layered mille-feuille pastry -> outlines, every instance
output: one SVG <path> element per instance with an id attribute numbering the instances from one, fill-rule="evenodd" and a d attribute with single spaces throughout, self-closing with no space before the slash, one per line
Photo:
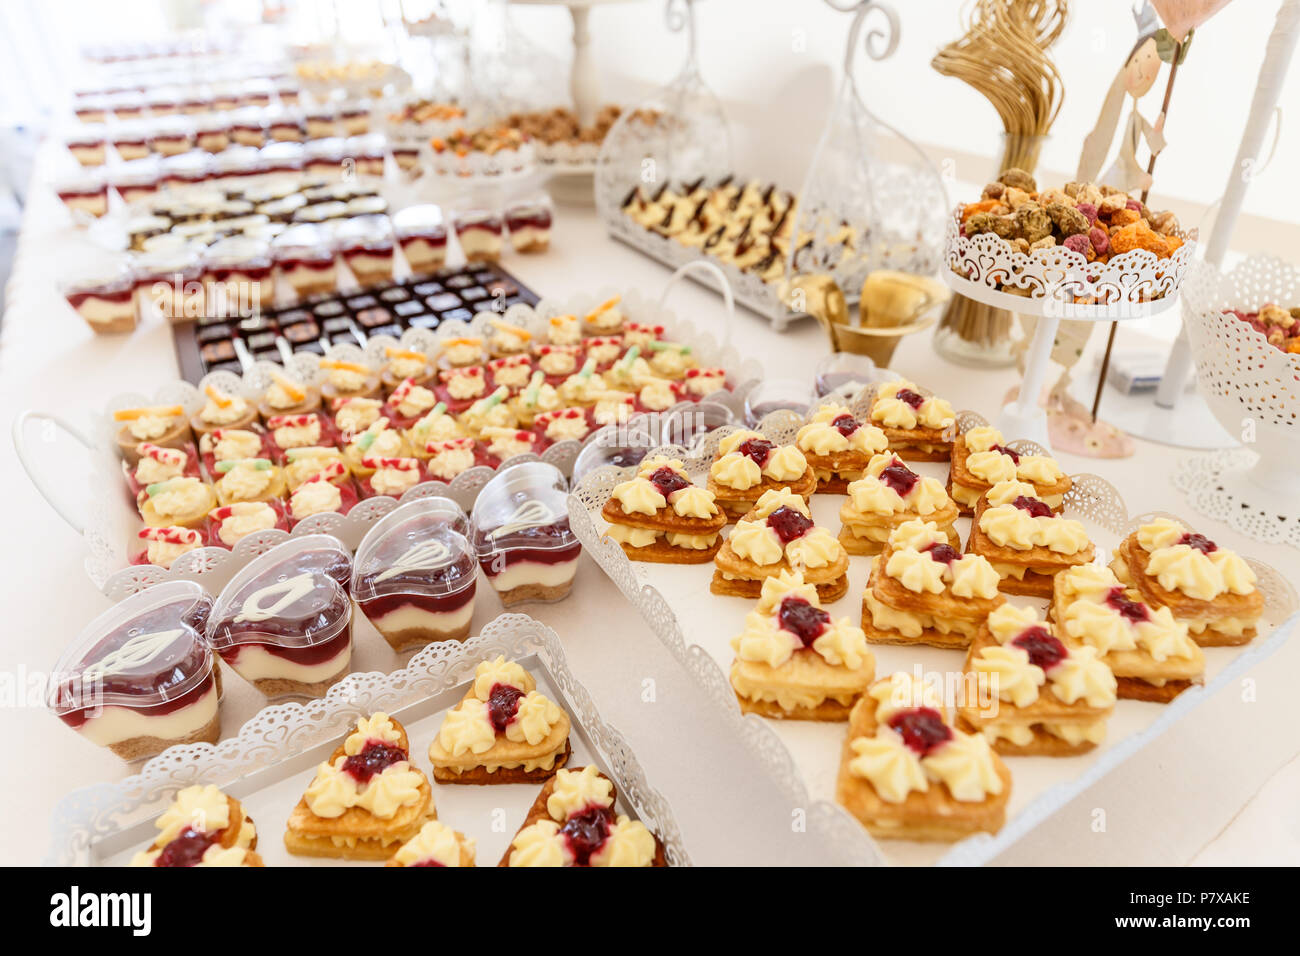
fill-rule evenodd
<path id="1" fill-rule="evenodd" d="M 1186 625 L 1192 638 L 1201 646 L 1233 646 L 1247 643 L 1256 636 L 1258 622 L 1264 608 L 1263 594 L 1257 589 L 1255 573 L 1242 557 L 1170 518 L 1158 518 L 1142 526 L 1123 540 L 1111 565 L 1120 581 L 1136 589 L 1150 605 L 1169 608 L 1175 618 Z"/>
<path id="2" fill-rule="evenodd" d="M 1071 479 L 1065 475 L 1055 460 L 1047 456 L 1018 453 L 1006 445 L 1001 432 L 992 427 L 980 426 L 968 430 L 954 439 L 948 492 L 964 514 L 971 514 L 982 495 L 994 485 L 1004 481 L 1018 480 L 1034 486 L 1036 497 L 1057 512 L 1061 511 L 1065 494 L 1071 487 Z"/>
<path id="3" fill-rule="evenodd" d="M 818 409 L 806 425 L 799 428 L 795 444 L 803 453 L 818 478 L 817 491 L 823 493 L 846 493 L 849 483 L 861 478 L 873 456 L 885 451 L 888 443 L 883 431 L 876 426 L 864 423 L 855 417 L 847 407 L 829 404 Z"/>
<path id="4" fill-rule="evenodd" d="M 351 859 L 384 860 L 393 855 L 394 847 L 415 838 L 426 821 L 436 816 L 431 789 L 423 773 L 411 764 L 407 734 L 400 723 L 382 712 L 357 719 L 356 728 L 319 768 L 287 822 L 284 840 L 286 849 L 294 855 Z"/>
<path id="5" fill-rule="evenodd" d="M 257 845 L 256 828 L 238 800 L 223 793 L 215 785 L 192 785 L 178 791 L 169 807 L 154 821 L 159 833 L 148 849 L 136 853 L 129 864 L 133 867 L 263 867 L 263 861 L 255 849 Z"/>
<path id="6" fill-rule="evenodd" d="M 751 511 L 741 518 L 715 557 L 715 570 L 710 587 L 714 594 L 759 598 L 764 581 L 783 572 L 799 570 L 824 602 L 833 602 L 847 592 L 848 555 L 836 537 L 825 529 L 814 525 L 806 499 L 784 487 L 764 492 Z"/>
<path id="7" fill-rule="evenodd" d="M 1137 590 L 1123 586 L 1108 567 L 1089 563 L 1062 571 L 1055 578 L 1051 612 L 1061 639 L 1072 648 L 1091 645 L 1117 678 L 1117 693 L 1119 698 L 1163 702 L 1171 701 L 1183 691 L 1203 681 L 1205 665 L 1203 652 L 1189 636 L 1186 625 L 1176 619 L 1168 607 L 1149 605 Z"/>
<path id="8" fill-rule="evenodd" d="M 801 450 L 793 445 L 779 446 L 756 431 L 738 430 L 721 438 L 716 457 L 709 469 L 708 490 L 714 493 L 719 505 L 732 520 L 748 512 L 767 491 L 783 488 L 806 499 L 817 489 L 817 476 Z"/>
<path id="9" fill-rule="evenodd" d="M 642 462 L 635 477 L 616 486 L 600 515 L 611 524 L 606 534 L 619 543 L 630 559 L 661 563 L 690 564 L 712 562 L 721 545 L 720 532 L 727 521 L 711 492 L 694 484 L 679 460 L 656 457 Z"/>
<path id="10" fill-rule="evenodd" d="M 838 537 L 850 554 L 878 554 L 885 546 L 895 528 L 911 520 L 920 519 L 933 524 L 947 535 L 949 544 L 957 548 L 961 542 L 954 527 L 959 510 L 936 478 L 916 474 L 890 451 L 870 458 L 862 476 L 847 486 L 847 499 L 839 510 L 842 527 Z"/>
<path id="11" fill-rule="evenodd" d="M 495 660 L 483 661 L 476 669 L 473 682 L 462 701 L 446 713 L 441 727 L 428 750 L 435 781 L 444 784 L 506 784 L 545 780 L 566 763 L 571 753 L 569 738 L 570 721 L 567 712 L 537 690 L 534 678 L 519 664 L 498 656 Z"/>
<path id="12" fill-rule="evenodd" d="M 1005 604 L 994 610 L 972 643 L 964 666 L 966 698 L 957 704 L 958 725 L 965 730 L 984 734 L 998 754 L 1020 756 L 1072 756 L 1091 750 L 1105 738 L 1107 718 L 1112 714 L 1117 695 L 1116 678 L 1095 647 L 1084 644 L 1071 646 L 1059 639 L 1034 608 Z"/>
<path id="13" fill-rule="evenodd" d="M 593 765 L 571 770 L 561 769 L 546 782 L 499 864 L 511 867 L 663 867 L 667 865 L 663 845 L 644 824 L 617 812 L 615 807 L 616 793 L 613 783 Z"/>
<path id="14" fill-rule="evenodd" d="M 1011 773 L 983 735 L 967 733 L 952 726 L 938 691 L 934 687 L 901 671 L 872 685 L 852 708 L 837 779 L 835 798 L 877 838 L 951 842 L 979 832 L 995 833 L 1002 827 L 1011 790 Z"/>
<path id="15" fill-rule="evenodd" d="M 906 460 L 919 461 L 946 461 L 951 458 L 955 413 L 950 403 L 936 396 L 923 394 L 915 384 L 904 380 L 878 384 L 867 413 L 869 420 L 884 432 L 890 449 Z"/>
<path id="16" fill-rule="evenodd" d="M 845 617 L 837 621 L 823 608 L 815 587 L 805 582 L 801 573 L 796 570 L 765 579 L 757 607 L 746 616 L 744 631 L 730 641 L 737 655 L 730 669 L 730 681 L 743 711 L 774 718 L 832 721 L 846 720 L 852 704 L 873 680 L 875 663 L 862 630 Z"/>
<path id="17" fill-rule="evenodd" d="M 1082 523 L 1057 514 L 1047 503 L 1036 497 L 1034 486 L 1018 481 L 1003 481 L 993 486 L 977 504 L 967 545 L 968 552 L 986 557 L 1000 575 L 999 587 L 1006 593 L 1039 597 L 1051 597 L 1053 577 L 1063 569 L 1092 562 L 1095 550 Z"/>
<path id="18" fill-rule="evenodd" d="M 963 648 L 969 645 L 987 616 L 1006 601 L 998 591 L 999 576 L 990 563 L 980 555 L 960 553 L 949 544 L 948 533 L 931 523 L 914 518 L 893 530 L 883 551 L 874 558 L 862 605 L 862 627 L 871 643 L 922 644 L 948 648 Z"/>

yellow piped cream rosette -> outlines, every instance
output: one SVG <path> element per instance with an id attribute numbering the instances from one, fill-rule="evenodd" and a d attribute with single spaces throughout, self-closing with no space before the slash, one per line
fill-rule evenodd
<path id="1" fill-rule="evenodd" d="M 1265 604 L 1253 570 L 1235 551 L 1221 547 L 1203 535 L 1196 534 L 1174 519 L 1158 518 L 1142 526 L 1122 542 L 1111 565 L 1120 581 L 1137 589 L 1149 604 L 1168 608 L 1178 620 L 1186 624 L 1193 639 L 1201 646 L 1235 646 L 1247 643 L 1255 637 Z"/>
<path id="2" fill-rule="evenodd" d="M 758 606 L 746 616 L 744 631 L 730 641 L 736 656 L 730 670 L 730 681 L 743 711 L 775 718 L 827 721 L 846 720 L 853 703 L 873 680 L 875 663 L 863 632 L 846 617 L 835 621 L 823 608 L 815 587 L 805 582 L 800 571 L 782 573 L 764 580 Z"/>
<path id="3" fill-rule="evenodd" d="M 283 470 L 268 459 L 258 458 L 249 458 L 232 461 L 220 461 L 215 463 L 217 477 L 214 486 L 220 505 L 224 506 L 240 502 L 262 502 L 278 500 L 287 493 L 286 479 Z"/>
<path id="4" fill-rule="evenodd" d="M 415 836 L 401 845 L 385 865 L 389 867 L 476 867 L 476 841 L 436 820 L 426 821 Z"/>
<path id="5" fill-rule="evenodd" d="M 710 492 L 693 484 L 681 460 L 656 457 L 642 461 L 634 478 L 617 485 L 600 513 L 609 524 L 606 535 L 618 543 L 630 559 L 659 563 L 696 564 L 712 561 L 721 545 L 720 533 L 727 520 Z"/>
<path id="6" fill-rule="evenodd" d="M 764 492 L 753 508 L 738 521 L 714 558 L 715 570 L 710 587 L 714 594 L 758 598 L 765 579 L 798 569 L 806 582 L 814 586 L 822 601 L 833 602 L 847 592 L 848 555 L 836 537 L 813 522 L 806 499 L 784 488 Z"/>
<path id="7" fill-rule="evenodd" d="M 837 777 L 836 799 L 877 838 L 950 842 L 979 832 L 996 833 L 1002 827 L 1012 787 L 1011 773 L 982 734 L 970 734 L 952 726 L 936 689 L 900 671 L 873 684 L 852 708 Z"/>
<path id="8" fill-rule="evenodd" d="M 429 443 L 441 443 L 468 436 L 466 431 L 448 411 L 440 403 L 414 423 L 406 432 L 404 436 L 414 456 L 427 460 L 432 453 L 428 450 Z"/>
<path id="9" fill-rule="evenodd" d="M 177 526 L 194 530 L 202 529 L 209 511 L 218 506 L 217 496 L 212 487 L 197 477 L 182 476 L 146 486 L 140 493 L 137 501 L 140 515 L 148 527 L 168 527 Z"/>
<path id="10" fill-rule="evenodd" d="M 581 768 L 560 769 L 545 783 L 498 865 L 504 867 L 663 867 L 667 865 L 663 845 L 644 824 L 618 812 L 615 805 L 617 794 L 614 784 L 592 764 Z M 576 841 L 569 838 L 570 829 L 580 837 Z"/>
<path id="11" fill-rule="evenodd" d="M 430 786 L 424 774 L 410 763 L 408 737 L 400 722 L 381 712 L 358 719 L 354 730 L 319 768 L 288 819 L 284 840 L 286 849 L 293 855 L 386 861 L 398 846 L 414 838 L 427 820 L 437 818 Z"/>
<path id="12" fill-rule="evenodd" d="M 1005 604 L 993 611 L 972 643 L 964 666 L 963 697 L 957 704 L 958 724 L 964 730 L 984 734 L 998 754 L 1020 756 L 1072 756 L 1091 750 L 1105 738 L 1107 718 L 1112 714 L 1117 695 L 1117 680 L 1094 646 L 1082 645 L 1072 647 L 1057 636 L 1036 609 Z"/>
<path id="13" fill-rule="evenodd" d="M 858 420 L 848 408 L 841 405 L 829 405 L 818 408 L 808 422 L 799 429 L 795 442 L 816 474 L 818 481 L 817 491 L 823 493 L 846 493 L 849 483 L 861 477 L 872 457 L 888 449 L 887 437 L 879 427 Z"/>
<path id="14" fill-rule="evenodd" d="M 801 450 L 794 445 L 780 446 L 765 438 L 759 431 L 739 430 L 722 437 L 709 471 L 708 488 L 713 493 L 724 512 L 733 519 L 748 512 L 760 497 L 768 491 L 783 488 L 807 499 L 817 489 L 817 476 Z"/>
<path id="15" fill-rule="evenodd" d="M 968 429 L 954 439 L 948 492 L 964 514 L 971 514 L 982 495 L 999 482 L 1017 480 L 1033 485 L 1036 496 L 1056 512 L 1062 511 L 1065 496 L 1073 482 L 1062 470 L 1057 462 L 1048 456 L 1021 454 L 1007 447 L 1001 432 L 991 426 L 981 426 Z"/>
<path id="16" fill-rule="evenodd" d="M 173 865 L 190 865 L 206 867 L 261 867 L 265 864 L 255 850 L 257 843 L 257 830 L 238 800 L 223 793 L 214 784 L 188 786 L 177 792 L 172 802 L 154 823 L 159 832 L 150 847 L 135 854 L 128 865 L 135 867 L 149 867 Z M 166 847 L 188 830 L 194 830 L 209 838 L 211 842 L 195 863 L 189 863 L 187 854 L 184 862 L 172 863 Z"/>
<path id="17" fill-rule="evenodd" d="M 505 784 L 544 780 L 565 764 L 571 752 L 568 737 L 571 722 L 565 710 L 537 691 L 535 679 L 523 667 L 500 656 L 477 665 L 473 682 L 462 701 L 444 715 L 443 722 L 428 751 L 436 782 L 447 784 Z"/>
<path id="18" fill-rule="evenodd" d="M 960 554 L 950 545 L 948 534 L 932 523 L 913 518 L 894 529 L 883 551 L 874 558 L 862 605 L 862 626 L 870 643 L 921 644 L 947 648 L 967 648 L 988 615 L 1006 601 L 998 589 L 999 575 L 989 562 L 976 554 Z"/>
<path id="19" fill-rule="evenodd" d="M 1014 480 L 996 483 L 977 504 L 966 549 L 987 558 L 997 570 L 1001 578 L 1000 587 L 1005 593 L 1047 598 L 1052 595 L 1052 577 L 1062 569 L 1092 562 L 1095 550 L 1082 523 L 1054 513 L 1047 504 L 1037 499 L 1033 485 Z"/>
<path id="20" fill-rule="evenodd" d="M 916 384 L 907 381 L 884 382 L 877 386 L 868 410 L 868 421 L 882 430 L 890 448 L 902 458 L 911 461 L 948 461 L 951 454 L 956 415 L 950 403 L 936 396 L 923 394 Z"/>
<path id="21" fill-rule="evenodd" d="M 841 528 L 839 539 L 850 554 L 878 554 L 884 547 L 894 529 L 905 522 L 919 518 L 935 525 L 947 533 L 951 546 L 958 547 L 961 542 L 953 525 L 958 516 L 958 509 L 937 479 L 912 472 L 891 450 L 871 457 L 862 476 L 847 486 L 847 498 L 840 510 Z"/>
<path id="22" fill-rule="evenodd" d="M 329 479 L 336 484 L 345 485 L 349 479 L 349 473 L 341 451 L 333 446 L 308 446 L 289 450 L 286 454 L 286 462 L 283 469 L 285 479 L 289 492 L 295 491 L 303 484 L 317 475 L 332 469 L 337 473 L 341 467 L 342 472 Z"/>
<path id="23" fill-rule="evenodd" d="M 1064 570 L 1055 577 L 1051 611 L 1058 636 L 1071 647 L 1092 646 L 1117 678 L 1119 698 L 1161 702 L 1173 701 L 1181 692 L 1204 681 L 1205 661 L 1202 651 L 1189 635 L 1186 624 L 1176 619 L 1169 607 L 1148 604 L 1139 590 L 1124 586 L 1110 568 L 1097 564 L 1087 564 Z"/>

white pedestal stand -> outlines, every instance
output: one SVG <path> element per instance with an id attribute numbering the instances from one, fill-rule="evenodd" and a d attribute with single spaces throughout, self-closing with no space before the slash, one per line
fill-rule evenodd
<path id="1" fill-rule="evenodd" d="M 1032 298 L 1006 293 L 958 275 L 949 269 L 944 269 L 944 279 L 954 292 L 991 306 L 1020 314 L 1036 316 L 1038 320 L 1026 357 L 1024 377 L 1016 399 L 1003 407 L 993 423 L 1008 440 L 1028 439 L 1051 451 L 1047 414 L 1040 401 L 1054 340 L 1061 319 L 1097 321 L 1120 321 L 1153 315 L 1172 307 L 1177 300 L 1177 293 L 1145 303 L 1123 303 L 1116 307 L 1101 305 L 1073 305 L 1049 298 Z"/>

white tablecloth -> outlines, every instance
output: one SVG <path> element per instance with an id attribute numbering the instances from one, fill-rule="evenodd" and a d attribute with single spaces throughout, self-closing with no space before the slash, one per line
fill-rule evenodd
<path id="1" fill-rule="evenodd" d="M 1294 675 L 1300 672 L 1300 642 L 1292 642 L 1242 682 L 1216 695 L 1170 732 L 1084 794 L 1002 857 L 1008 863 L 1142 864 L 1300 862 L 1300 836 L 1294 819 L 1266 809 L 1300 805 L 1300 696 L 1294 692 Z M 663 647 L 635 617 L 597 567 L 585 558 L 573 597 L 534 613 L 561 633 L 574 669 L 606 716 L 627 735 L 655 781 L 672 800 L 697 863 L 812 862 L 796 838 L 781 846 L 740 840 L 715 824 L 721 817 L 770 829 L 788 809 L 762 781 L 718 781 L 709 771 L 734 757 L 734 742 L 714 739 L 713 712 Z M 33 863 L 47 848 L 49 810 L 66 792 L 128 773 L 118 759 L 80 739 L 45 710 L 37 690 L 64 645 L 109 603 L 83 573 L 81 540 L 44 503 L 12 456 L 0 476 L 7 546 L 0 592 L 9 615 L 0 649 L 0 719 L 9 771 L 0 790 L 0 815 L 10 822 L 1 863 Z M 148 392 L 177 375 L 168 328 L 156 323 L 123 337 L 95 337 L 59 296 L 55 285 L 71 235 L 63 210 L 49 192 L 37 188 L 31 197 L 0 343 L 0 408 L 7 423 L 23 408 L 36 407 L 87 424 L 109 396 L 128 389 Z M 564 295 L 614 284 L 658 293 L 668 270 L 605 237 L 592 211 L 565 207 L 558 214 L 551 251 L 539 256 L 511 256 L 504 264 L 541 295 Z M 974 371 L 936 357 L 924 333 L 900 346 L 892 367 L 947 396 L 956 406 L 993 414 L 1016 379 L 1013 371 Z M 1060 456 L 1066 470 L 1098 472 L 1122 489 L 1131 512 L 1165 508 L 1195 519 L 1169 480 L 1182 451 L 1141 442 L 1134 458 L 1106 463 Z M 809 376 L 828 344 L 811 320 L 782 335 L 742 308 L 733 339 L 776 375 Z M 83 457 L 66 437 L 38 435 L 42 458 L 72 509 L 86 508 Z M 1295 550 L 1250 541 L 1224 527 L 1207 525 L 1214 538 L 1290 573 L 1300 566 Z M 721 323 L 725 314 L 716 295 L 687 283 L 674 293 L 673 306 L 698 324 Z M 261 698 L 242 682 L 230 680 L 223 705 L 223 728 L 228 735 L 261 706 Z M 390 669 L 397 664 L 374 634 L 358 632 L 357 669 Z M 480 602 L 475 623 L 489 621 L 500 609 L 491 595 Z M 661 690 L 650 703 L 642 692 L 648 678 Z"/>

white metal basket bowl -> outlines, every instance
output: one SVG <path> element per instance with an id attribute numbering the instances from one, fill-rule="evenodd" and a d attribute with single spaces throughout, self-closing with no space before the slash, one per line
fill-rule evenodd
<path id="1" fill-rule="evenodd" d="M 958 205 L 948 223 L 945 260 L 950 271 L 963 281 L 949 283 L 955 290 L 987 304 L 1017 310 L 1017 304 L 1059 302 L 1070 317 L 1087 318 L 1089 310 L 1096 310 L 1098 318 L 1122 318 L 1151 313 L 1173 304 L 1196 251 L 1196 230 L 1178 233 L 1184 244 L 1164 260 L 1145 250 L 1134 250 L 1112 257 L 1107 263 L 1088 262 L 1084 256 L 1060 245 L 1027 253 L 1019 253 L 1009 242 L 989 232 L 967 237 L 962 234 L 961 209 Z M 1089 305 L 1074 304 L 1080 299 Z"/>
<path id="2" fill-rule="evenodd" d="M 168 568 L 131 564 L 131 546 L 140 521 L 123 483 L 112 411 L 149 404 L 183 405 L 189 414 L 203 406 L 205 385 L 214 384 L 224 391 L 256 399 L 271 383 L 271 372 L 281 370 L 276 363 L 258 362 L 242 375 L 227 371 L 210 372 L 197 386 L 181 381 L 170 382 L 149 395 L 129 392 L 112 397 L 96 415 L 94 428 L 87 433 L 59 416 L 28 409 L 14 422 L 13 437 L 19 460 L 37 488 L 56 512 L 86 540 L 86 573 L 104 593 L 116 600 L 165 580 L 188 579 L 216 589 L 248 561 L 291 536 L 323 532 L 332 534 L 355 548 L 368 529 L 401 502 L 382 495 L 361 501 L 346 514 L 324 514 L 305 519 L 290 532 L 272 528 L 246 537 L 231 550 L 208 546 L 183 554 Z M 668 339 L 690 345 L 702 364 L 725 368 L 732 390 L 724 398 L 738 418 L 745 393 L 761 375 L 761 366 L 729 345 L 730 315 L 722 329 L 702 329 L 678 316 L 663 303 L 679 276 L 673 275 L 657 300 L 640 292 L 607 288 L 563 299 L 542 299 L 536 306 L 514 305 L 503 313 L 481 312 L 468 322 L 450 321 L 433 330 L 408 329 L 399 341 L 387 336 L 370 337 L 364 349 L 351 344 L 334 345 L 324 356 L 379 367 L 385 362 L 385 349 L 395 345 L 436 355 L 443 339 L 490 333 L 490 321 L 501 320 L 522 326 L 541 338 L 552 315 L 583 313 L 619 293 L 623 312 L 634 321 L 663 326 Z M 36 447 L 27 441 L 28 422 L 45 421 L 64 430 L 88 450 L 87 479 L 88 497 L 81 509 L 67 509 L 44 477 Z M 469 512 L 480 490 L 496 472 L 487 466 L 475 466 L 448 482 L 426 481 L 408 490 L 399 501 L 435 496 L 450 497 Z M 567 478 L 584 446 L 598 437 L 594 434 L 583 441 L 559 441 L 538 454 L 517 455 L 500 467 L 537 459 L 554 464 Z M 300 351 L 287 364 L 286 372 L 306 384 L 316 384 L 327 374 L 320 368 L 321 356 Z"/>
<path id="3" fill-rule="evenodd" d="M 1300 268 L 1273 256 L 1253 255 L 1225 274 L 1206 263 L 1197 263 L 1184 286 L 1184 321 L 1196 364 L 1199 388 L 1215 417 L 1231 435 L 1239 435 L 1248 451 L 1214 457 L 1213 482 L 1192 497 L 1194 506 L 1254 537 L 1300 545 L 1300 362 L 1300 355 L 1285 353 L 1227 310 L 1254 311 L 1269 303 L 1288 308 L 1300 304 Z"/>

